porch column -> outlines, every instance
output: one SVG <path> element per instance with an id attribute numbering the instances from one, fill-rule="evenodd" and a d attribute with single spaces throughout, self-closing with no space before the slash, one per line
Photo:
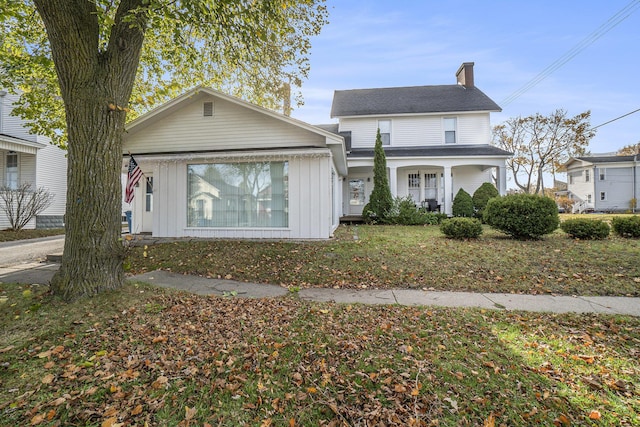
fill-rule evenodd
<path id="1" fill-rule="evenodd" d="M 397 167 L 388 167 L 389 173 L 389 185 L 391 194 L 394 198 L 397 197 Z"/>
<path id="2" fill-rule="evenodd" d="M 506 167 L 502 166 L 497 168 L 498 169 L 497 173 L 498 179 L 498 189 L 499 193 L 501 196 L 506 195 L 506 184 L 507 180 L 506 173 Z"/>
<path id="3" fill-rule="evenodd" d="M 444 176 L 444 209 L 443 213 L 450 215 L 452 214 L 452 201 L 453 197 L 452 192 L 452 185 L 451 166 L 443 166 L 444 172 L 443 171 Z"/>

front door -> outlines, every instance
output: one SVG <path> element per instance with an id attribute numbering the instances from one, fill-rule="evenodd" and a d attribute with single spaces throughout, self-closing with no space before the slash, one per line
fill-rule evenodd
<path id="1" fill-rule="evenodd" d="M 365 204 L 365 179 L 355 178 L 357 179 L 349 179 L 349 215 L 362 215 L 363 208 Z"/>
<path id="2" fill-rule="evenodd" d="M 140 180 L 136 189 L 134 201 L 135 206 L 132 231 L 134 234 L 143 233 L 152 233 L 153 207 L 153 176 L 149 173 L 145 173 Z"/>

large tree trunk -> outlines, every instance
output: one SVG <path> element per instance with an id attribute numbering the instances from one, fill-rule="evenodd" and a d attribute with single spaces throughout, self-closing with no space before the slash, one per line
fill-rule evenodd
<path id="1" fill-rule="evenodd" d="M 45 24 L 65 106 L 68 140 L 68 183 L 65 228 L 66 237 L 61 267 L 52 280 L 52 291 L 67 300 L 94 295 L 102 291 L 117 288 L 123 284 L 121 229 L 121 194 L 122 140 L 126 115 L 125 110 L 132 90 L 144 34 L 144 12 L 137 13 L 135 21 L 125 19 L 143 0 L 122 0 L 109 36 L 108 46 L 101 50 L 99 40 L 100 30 L 94 3 L 84 0 L 35 0 L 36 7 Z"/>

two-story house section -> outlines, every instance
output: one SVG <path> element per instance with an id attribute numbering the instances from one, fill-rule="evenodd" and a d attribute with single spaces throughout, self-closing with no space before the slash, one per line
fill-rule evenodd
<path id="1" fill-rule="evenodd" d="M 338 118 L 337 133 L 345 138 L 349 173 L 343 189 L 344 198 L 343 215 L 360 215 L 373 188 L 373 163 L 376 132 L 380 130 L 386 157 L 390 187 L 393 196 L 411 196 L 417 204 L 436 206 L 441 211 L 450 215 L 454 196 L 461 187 L 471 194 L 484 182 L 494 182 L 501 195 L 506 193 L 506 175 L 505 160 L 513 154 L 491 145 L 490 113 L 502 111 L 498 105 L 474 85 L 473 62 L 461 64 L 456 74 L 458 84 L 347 90 L 335 90 L 330 117 Z"/>
<path id="2" fill-rule="evenodd" d="M 617 212 L 636 211 L 638 198 L 640 200 L 640 155 L 634 155 L 618 156 L 614 155 L 598 155 L 571 158 L 565 165 L 568 180 L 567 189 L 570 198 L 574 200 L 573 211 L 581 213 L 590 211 L 601 212 Z"/>
<path id="3" fill-rule="evenodd" d="M 16 189 L 24 184 L 31 184 L 31 188 L 46 188 L 54 197 L 52 203 L 32 221 L 25 228 L 42 228 L 63 227 L 66 201 L 67 180 L 66 182 L 67 164 L 66 153 L 58 147 L 50 144 L 49 138 L 39 135 L 31 134 L 22 119 L 11 114 L 15 103 L 19 97 L 4 90 L 0 90 L 0 187 L 7 187 L 11 189 Z M 0 229 L 8 228 L 11 224 L 3 212 L 0 216 Z"/>

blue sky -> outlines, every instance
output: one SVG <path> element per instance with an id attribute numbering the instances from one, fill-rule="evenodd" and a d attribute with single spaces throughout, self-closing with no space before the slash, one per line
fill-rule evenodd
<path id="1" fill-rule="evenodd" d="M 514 117 L 539 113 L 547 115 L 562 107 L 572 116 L 587 110 L 592 112 L 591 125 L 596 126 L 640 108 L 640 0 L 578 1 L 569 0 L 503 1 L 485 1 L 459 0 L 455 2 L 436 1 L 328 0 L 330 22 L 313 41 L 310 76 L 301 89 L 305 104 L 293 112 L 292 116 L 312 124 L 331 123 L 330 110 L 334 90 L 381 87 L 446 84 L 455 84 L 455 73 L 462 62 L 475 62 L 475 85 L 503 108 L 503 113 L 492 113 L 492 126 Z M 611 152 L 625 145 L 640 142 L 640 111 L 598 129 L 588 148 L 593 153 Z M 575 50 L 576 46 L 587 46 L 535 86 L 508 104 L 504 101 L 550 66 Z M 611 18 L 626 7 L 632 13 L 614 27 Z"/>

